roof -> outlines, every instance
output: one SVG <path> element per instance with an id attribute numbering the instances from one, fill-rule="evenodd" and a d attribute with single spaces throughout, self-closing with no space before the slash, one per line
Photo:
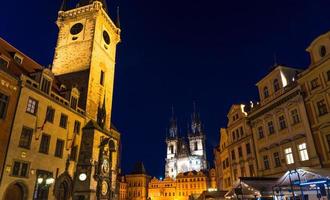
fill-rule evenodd
<path id="1" fill-rule="evenodd" d="M 136 162 L 132 172 L 129 174 L 147 174 L 147 173 L 144 166 L 143 162 L 137 162 L 137 164 Z"/>

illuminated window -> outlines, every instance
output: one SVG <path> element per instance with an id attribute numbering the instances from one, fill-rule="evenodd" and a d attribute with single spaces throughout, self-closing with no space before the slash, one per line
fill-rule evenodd
<path id="1" fill-rule="evenodd" d="M 298 114 L 298 110 L 296 109 L 295 109 L 291 111 L 291 116 L 293 124 L 296 124 L 300 122 L 300 119 Z"/>
<path id="2" fill-rule="evenodd" d="M 317 106 L 319 114 L 319 116 L 322 116 L 328 113 L 327 108 L 325 101 L 326 100 L 322 100 L 318 102 L 317 101 Z"/>
<path id="3" fill-rule="evenodd" d="M 275 92 L 279 90 L 280 89 L 280 85 L 278 79 L 275 79 L 273 82 L 274 90 Z"/>
<path id="4" fill-rule="evenodd" d="M 64 140 L 58 139 L 57 140 L 55 150 L 55 156 L 58 157 L 62 158 L 63 154 L 64 144 Z"/>
<path id="5" fill-rule="evenodd" d="M 306 143 L 301 143 L 303 144 L 299 144 L 298 147 L 300 158 L 301 161 L 304 161 L 309 160 L 309 156 L 308 155 Z"/>
<path id="6" fill-rule="evenodd" d="M 274 156 L 275 167 L 280 167 L 281 165 L 280 157 L 278 152 L 276 152 L 272 155 Z"/>
<path id="7" fill-rule="evenodd" d="M 275 133 L 275 131 L 273 121 L 270 121 L 267 123 L 268 127 L 269 135 L 271 135 Z"/>
<path id="8" fill-rule="evenodd" d="M 251 154 L 251 150 L 250 143 L 247 143 L 246 146 L 246 151 L 248 155 Z"/>
<path id="9" fill-rule="evenodd" d="M 282 114 L 279 118 L 279 122 L 280 128 L 281 130 L 286 128 L 287 126 L 286 127 L 286 122 L 284 117 Z"/>
<path id="10" fill-rule="evenodd" d="M 266 170 L 270 169 L 270 167 L 268 157 L 266 154 L 264 157 L 263 155 L 264 169 Z"/>
<path id="11" fill-rule="evenodd" d="M 4 119 L 6 115 L 7 111 L 7 109 L 9 101 L 9 96 L 8 96 L 4 94 L 0 93 L 0 119 Z"/>
<path id="12" fill-rule="evenodd" d="M 264 137 L 263 127 L 261 125 L 259 128 L 258 126 L 258 131 L 259 139 L 265 138 Z"/>
<path id="13" fill-rule="evenodd" d="M 51 136 L 46 134 L 42 134 L 40 145 L 39 150 L 40 153 L 48 154 L 50 143 Z"/>
<path id="14" fill-rule="evenodd" d="M 286 159 L 287 164 L 293 164 L 294 162 L 293 153 L 292 152 L 292 148 L 286 148 L 284 151 Z"/>
<path id="15" fill-rule="evenodd" d="M 33 133 L 33 129 L 25 127 L 23 127 L 22 130 L 19 142 L 19 147 L 23 148 L 30 149 L 31 141 Z"/>
<path id="16" fill-rule="evenodd" d="M 100 77 L 100 83 L 103 87 L 104 83 L 104 71 L 101 70 Z"/>
<path id="17" fill-rule="evenodd" d="M 319 87 L 320 86 L 319 83 L 318 78 L 313 79 L 310 83 L 311 85 L 311 89 L 313 90 Z"/>
<path id="18" fill-rule="evenodd" d="M 43 77 L 42 80 L 41 85 L 41 89 L 40 87 L 41 91 L 42 91 L 46 93 L 47 94 L 49 94 L 51 83 L 51 81 Z"/>
<path id="19" fill-rule="evenodd" d="M 269 92 L 268 87 L 264 87 L 263 92 L 264 94 L 264 98 L 268 98 L 269 96 Z"/>
<path id="20" fill-rule="evenodd" d="M 28 100 L 26 111 L 27 112 L 31 114 L 34 114 L 35 115 L 37 111 L 38 105 L 38 101 L 37 101 L 34 99 L 30 97 Z"/>

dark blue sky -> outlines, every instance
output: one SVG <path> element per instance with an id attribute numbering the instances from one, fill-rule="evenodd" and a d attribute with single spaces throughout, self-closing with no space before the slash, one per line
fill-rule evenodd
<path id="1" fill-rule="evenodd" d="M 122 43 L 118 46 L 113 109 L 113 121 L 122 133 L 123 146 L 122 153 L 122 166 L 125 172 L 129 172 L 136 161 L 143 160 L 150 175 L 159 176 L 164 175 L 165 144 L 164 140 L 172 105 L 174 105 L 182 132 L 186 134 L 186 125 L 192 110 L 192 102 L 196 101 L 204 124 L 207 140 L 209 162 L 213 163 L 212 148 L 216 146 L 219 140 L 219 128 L 225 126 L 227 122 L 226 115 L 231 104 L 257 100 L 256 82 L 267 73 L 274 61 L 274 53 L 279 63 L 302 68 L 308 67 L 309 59 L 305 49 L 314 38 L 330 30 L 330 0 L 274 0 L 230 1 L 208 0 L 199 1 L 185 0 L 109 0 L 108 5 L 113 19 L 115 7 L 120 4 L 122 32 Z M 58 29 L 55 24 L 58 9 L 60 5 L 60 0 L 29 1 L 25 0 L 2 0 L 0 18 L 0 35 L 28 55 L 43 65 L 49 65 L 52 61 Z"/>

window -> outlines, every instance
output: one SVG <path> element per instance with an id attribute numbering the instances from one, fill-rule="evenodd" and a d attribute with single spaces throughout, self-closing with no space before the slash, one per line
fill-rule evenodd
<path id="1" fill-rule="evenodd" d="M 234 130 L 232 133 L 232 137 L 234 141 L 236 139 Z"/>
<path id="2" fill-rule="evenodd" d="M 33 129 L 25 127 L 23 127 L 22 130 L 19 142 L 19 147 L 26 148 L 26 149 L 30 149 L 31 141 L 33 133 Z"/>
<path id="3" fill-rule="evenodd" d="M 264 157 L 263 155 L 264 169 L 266 170 L 270 169 L 270 167 L 268 157 L 266 154 Z"/>
<path id="4" fill-rule="evenodd" d="M 4 119 L 6 115 L 8 105 L 9 99 L 9 97 L 1 93 L 0 94 L 0 119 Z"/>
<path id="5" fill-rule="evenodd" d="M 286 148 L 284 152 L 285 154 L 287 164 L 293 164 L 294 162 L 293 153 L 292 152 L 292 148 Z"/>
<path id="6" fill-rule="evenodd" d="M 328 145 L 328 149 L 330 153 L 330 134 L 329 134 L 327 135 L 326 136 L 327 143 Z"/>
<path id="7" fill-rule="evenodd" d="M 254 167 L 253 165 L 249 165 L 249 170 L 250 176 L 255 176 Z"/>
<path id="8" fill-rule="evenodd" d="M 38 101 L 37 101 L 34 99 L 30 97 L 28 100 L 26 111 L 27 112 L 31 114 L 34 114 L 35 115 L 37 111 L 38 105 Z"/>
<path id="9" fill-rule="evenodd" d="M 276 79 L 273 81 L 274 91 L 276 92 L 280 89 L 280 85 L 278 79 Z"/>
<path id="10" fill-rule="evenodd" d="M 55 156 L 58 157 L 62 158 L 63 154 L 64 144 L 64 140 L 58 139 L 57 139 L 55 151 Z"/>
<path id="11" fill-rule="evenodd" d="M 243 127 L 240 127 L 240 134 L 242 138 L 244 134 Z"/>
<path id="12" fill-rule="evenodd" d="M 328 71 L 327 72 L 327 80 L 330 81 L 330 70 Z"/>
<path id="13" fill-rule="evenodd" d="M 295 109 L 291 111 L 291 115 L 293 124 L 296 124 L 300 122 L 300 119 L 298 114 L 298 110 L 296 109 Z"/>
<path id="14" fill-rule="evenodd" d="M 238 150 L 239 158 L 243 157 L 242 147 L 239 147 Z"/>
<path id="15" fill-rule="evenodd" d="M 14 56 L 14 58 L 15 62 L 19 64 L 22 64 L 23 60 L 23 58 L 22 57 L 17 55 L 16 53 Z"/>
<path id="16" fill-rule="evenodd" d="M 22 177 L 28 177 L 29 173 L 27 172 L 29 172 L 28 167 L 29 169 L 29 164 L 25 162 L 18 161 L 14 161 L 12 172 L 11 176 Z"/>
<path id="17" fill-rule="evenodd" d="M 67 127 L 67 124 L 68 116 L 62 113 L 60 119 L 60 127 L 65 128 Z"/>
<path id="18" fill-rule="evenodd" d="M 48 108 L 47 106 L 46 117 L 46 121 L 52 123 L 53 123 L 54 119 L 55 111 L 55 109 L 49 106 Z"/>
<path id="19" fill-rule="evenodd" d="M 196 141 L 194 144 L 194 150 L 197 151 L 198 149 L 198 143 Z"/>
<path id="20" fill-rule="evenodd" d="M 170 145 L 170 146 L 169 150 L 172 155 L 174 152 L 173 145 Z"/>
<path id="21" fill-rule="evenodd" d="M 237 180 L 238 177 L 236 176 L 238 176 L 237 171 L 237 169 L 235 169 L 233 170 L 234 176 L 234 180 Z"/>
<path id="22" fill-rule="evenodd" d="M 317 88 L 318 86 L 319 88 L 318 78 L 313 79 L 310 83 L 311 83 L 311 89 L 313 90 Z"/>
<path id="23" fill-rule="evenodd" d="M 322 58 L 323 57 L 326 55 L 327 51 L 325 46 L 323 44 L 322 46 L 320 46 L 319 50 L 319 54 Z"/>
<path id="24" fill-rule="evenodd" d="M 267 123 L 268 127 L 269 135 L 271 135 L 275 133 L 274 124 L 273 126 L 273 121 L 270 121 Z"/>
<path id="25" fill-rule="evenodd" d="M 280 128 L 281 130 L 286 128 L 287 126 L 286 127 L 286 122 L 284 117 L 282 114 L 279 118 L 279 122 Z"/>
<path id="26" fill-rule="evenodd" d="M 260 139 L 264 138 L 263 128 L 261 126 L 259 127 L 258 128 L 259 139 Z"/>
<path id="27" fill-rule="evenodd" d="M 73 148 L 72 146 L 70 157 L 70 160 L 75 161 L 76 161 L 77 157 L 78 146 L 76 144 Z"/>
<path id="28" fill-rule="evenodd" d="M 269 94 L 268 87 L 264 87 L 263 94 L 264 92 L 264 98 L 268 98 L 269 96 Z"/>
<path id="29" fill-rule="evenodd" d="M 80 122 L 76 120 L 74 124 L 74 133 L 80 134 L 78 133 L 80 133 L 80 129 L 81 123 Z"/>
<path id="30" fill-rule="evenodd" d="M 8 64 L 8 60 L 7 62 L 4 58 L 0 57 L 0 67 L 2 67 L 7 68 L 9 63 Z"/>
<path id="31" fill-rule="evenodd" d="M 103 87 L 104 83 L 104 71 L 101 70 L 100 77 L 100 83 Z"/>
<path id="32" fill-rule="evenodd" d="M 247 143 L 246 146 L 246 151 L 248 155 L 251 154 L 251 150 L 250 143 Z"/>
<path id="33" fill-rule="evenodd" d="M 74 108 L 74 111 L 77 107 L 78 102 L 77 98 L 73 97 L 71 97 L 71 105 L 70 105 L 73 110 Z"/>
<path id="34" fill-rule="evenodd" d="M 319 116 L 322 116 L 328 113 L 327 108 L 325 101 L 326 100 L 322 100 L 318 102 L 317 101 L 317 106 L 319 114 Z"/>
<path id="35" fill-rule="evenodd" d="M 41 92 L 42 91 L 46 93 L 49 94 L 51 83 L 51 81 L 45 78 L 42 78 L 41 88 Z"/>
<path id="36" fill-rule="evenodd" d="M 236 158 L 235 151 L 233 150 L 231 151 L 232 159 L 233 160 L 237 159 Z"/>
<path id="37" fill-rule="evenodd" d="M 279 158 L 279 154 L 280 153 L 277 152 L 273 153 L 275 165 L 275 167 L 280 167 L 281 165 L 280 156 Z"/>
<path id="38" fill-rule="evenodd" d="M 301 161 L 304 161 L 309 160 L 309 156 L 308 155 L 306 143 L 301 143 L 303 144 L 299 144 L 298 147 L 300 158 Z"/>
<path id="39" fill-rule="evenodd" d="M 44 134 L 42 134 L 40 145 L 39 150 L 40 153 L 43 153 L 48 154 L 50 142 L 50 137 L 51 139 L 50 135 Z"/>

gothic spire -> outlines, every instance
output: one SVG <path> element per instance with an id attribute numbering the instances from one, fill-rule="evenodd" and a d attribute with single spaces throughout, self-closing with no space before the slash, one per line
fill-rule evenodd
<path id="1" fill-rule="evenodd" d="M 178 133 L 177 121 L 175 117 L 174 111 L 174 107 L 172 105 L 172 116 L 170 120 L 170 125 L 169 130 L 170 138 L 176 138 Z"/>
<path id="2" fill-rule="evenodd" d="M 202 131 L 201 122 L 200 117 L 198 112 L 197 114 L 196 108 L 196 104 L 197 103 L 193 102 L 193 112 L 191 118 L 191 131 L 193 135 L 200 134 Z"/>
<path id="3" fill-rule="evenodd" d="M 118 5 L 117 7 L 117 11 L 116 24 L 117 28 L 121 29 L 119 28 L 121 28 L 120 19 L 120 10 Z"/>

